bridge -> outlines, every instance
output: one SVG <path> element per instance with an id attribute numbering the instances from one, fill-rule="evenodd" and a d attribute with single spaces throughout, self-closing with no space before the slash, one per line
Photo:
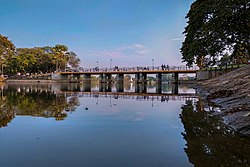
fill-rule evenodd
<path id="1" fill-rule="evenodd" d="M 52 80 L 58 81 L 61 82 L 91 82 L 91 76 L 94 75 L 98 75 L 99 81 L 99 82 L 103 83 L 107 83 L 116 82 L 120 83 L 124 82 L 124 75 L 128 74 L 132 74 L 135 75 L 135 82 L 138 83 L 147 83 L 147 75 L 150 74 L 156 74 L 156 79 L 157 83 L 161 83 L 162 81 L 162 75 L 165 74 L 172 74 L 174 82 L 174 83 L 178 83 L 179 79 L 179 74 L 196 74 L 199 69 L 197 68 L 199 67 L 176 66 L 169 66 L 161 65 L 163 66 L 139 67 L 126 67 L 118 68 L 120 67 L 116 66 L 113 68 L 103 68 L 99 69 L 98 67 L 94 68 L 86 68 L 81 71 L 63 71 L 55 73 L 52 76 Z M 112 75 L 117 75 L 116 79 L 112 81 Z"/>
<path id="2" fill-rule="evenodd" d="M 183 93 L 179 94 L 165 93 L 144 93 L 126 92 L 84 92 L 66 91 L 61 91 L 68 97 L 78 97 L 83 98 L 81 97 L 94 98 L 104 98 L 123 99 L 133 99 L 141 101 L 144 101 L 155 100 L 163 102 L 167 102 L 170 100 L 176 101 L 191 100 L 198 98 L 198 97 L 196 94 L 192 93 Z"/>

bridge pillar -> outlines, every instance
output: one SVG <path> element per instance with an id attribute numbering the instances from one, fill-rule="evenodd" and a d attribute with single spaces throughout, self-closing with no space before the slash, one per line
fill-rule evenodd
<path id="1" fill-rule="evenodd" d="M 156 82 L 159 84 L 163 83 L 162 82 L 162 73 L 157 73 L 156 76 Z"/>
<path id="2" fill-rule="evenodd" d="M 117 92 L 124 92 L 124 84 L 122 83 L 117 84 L 115 85 L 116 87 Z"/>
<path id="3" fill-rule="evenodd" d="M 111 84 L 109 83 L 100 83 L 99 86 L 99 92 L 111 92 L 112 88 L 111 90 Z"/>
<path id="4" fill-rule="evenodd" d="M 116 82 L 121 83 L 125 82 L 124 81 L 124 74 L 118 74 L 116 78 Z"/>
<path id="5" fill-rule="evenodd" d="M 83 82 L 87 82 L 90 83 L 91 81 L 91 74 L 84 74 L 83 77 Z"/>
<path id="6" fill-rule="evenodd" d="M 178 74 L 180 73 L 176 72 L 174 73 L 173 74 L 173 79 L 174 79 L 173 83 L 178 84 L 179 83 Z"/>
<path id="7" fill-rule="evenodd" d="M 172 94 L 177 95 L 178 95 L 178 84 L 174 84 L 170 85 L 172 86 Z"/>
<path id="8" fill-rule="evenodd" d="M 102 83 L 103 82 L 104 74 L 99 74 L 99 82 Z"/>
<path id="9" fill-rule="evenodd" d="M 147 74 L 145 73 L 138 73 L 136 74 L 135 75 L 135 81 L 139 83 L 147 83 Z"/>
<path id="10" fill-rule="evenodd" d="M 100 81 L 103 83 L 111 83 L 112 81 L 111 77 L 113 76 L 110 74 L 100 74 Z"/>
<path id="11" fill-rule="evenodd" d="M 71 75 L 66 75 L 66 76 L 68 80 L 68 82 L 73 82 L 74 79 L 73 74 L 69 74 Z M 65 76 L 63 75 L 62 75 L 63 77 Z"/>
<path id="12" fill-rule="evenodd" d="M 162 84 L 161 83 L 157 83 L 156 86 L 156 92 L 157 94 L 161 94 L 162 92 Z"/>
<path id="13" fill-rule="evenodd" d="M 72 78 L 72 82 L 76 82 L 79 83 L 83 80 L 81 80 L 81 75 L 79 74 L 74 74 Z"/>
<path id="14" fill-rule="evenodd" d="M 83 86 L 83 92 L 91 92 L 91 83 L 90 82 L 88 83 L 84 83 Z"/>
<path id="15" fill-rule="evenodd" d="M 135 93 L 147 93 L 147 84 L 137 83 L 135 83 Z"/>

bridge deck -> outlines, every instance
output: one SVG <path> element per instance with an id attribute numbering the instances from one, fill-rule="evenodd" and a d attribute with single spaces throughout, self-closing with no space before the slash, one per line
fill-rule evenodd
<path id="1" fill-rule="evenodd" d="M 68 75 L 72 74 L 75 75 L 90 74 L 94 75 L 103 74 L 133 74 L 144 73 L 148 74 L 165 73 L 195 73 L 199 70 L 141 70 L 137 71 L 138 70 L 134 71 L 92 71 L 76 72 L 59 72 L 59 74 L 64 75 Z"/>
<path id="2" fill-rule="evenodd" d="M 59 72 L 59 74 L 63 75 L 67 75 L 74 74 L 72 75 L 91 74 L 95 75 L 102 74 L 135 74 L 142 73 L 147 74 L 166 73 L 195 73 L 200 69 L 197 67 L 177 66 L 158 66 L 140 67 L 124 67 L 118 68 L 118 66 L 115 66 L 115 68 L 101 68 L 99 69 L 98 67 L 92 68 L 86 68 L 82 70 L 84 71 L 78 72 L 71 72 L 73 71 L 67 72 Z"/>

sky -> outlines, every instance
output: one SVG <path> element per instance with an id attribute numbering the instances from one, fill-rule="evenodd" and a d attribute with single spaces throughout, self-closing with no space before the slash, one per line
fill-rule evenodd
<path id="1" fill-rule="evenodd" d="M 77 53 L 81 60 L 81 66 L 86 68 L 98 66 L 103 67 L 115 66 L 124 67 L 149 66 L 157 66 L 162 64 L 171 65 L 179 65 L 183 64 L 181 58 L 180 48 L 184 38 L 183 32 L 187 21 L 185 17 L 193 0 L 0 0 L 0 34 L 6 36 L 14 43 L 17 48 L 27 48 L 47 46 L 54 46 L 57 44 L 63 44 L 68 46 L 69 50 Z"/>

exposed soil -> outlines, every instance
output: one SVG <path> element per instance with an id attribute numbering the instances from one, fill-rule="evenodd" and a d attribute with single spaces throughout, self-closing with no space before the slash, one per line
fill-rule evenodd
<path id="1" fill-rule="evenodd" d="M 209 80 L 198 82 L 199 91 L 203 96 L 205 100 L 212 101 L 216 105 L 221 106 L 221 111 L 215 112 L 215 114 L 221 116 L 226 124 L 242 134 L 246 135 L 250 135 L 250 65 L 246 66 L 227 73 L 215 78 Z"/>

